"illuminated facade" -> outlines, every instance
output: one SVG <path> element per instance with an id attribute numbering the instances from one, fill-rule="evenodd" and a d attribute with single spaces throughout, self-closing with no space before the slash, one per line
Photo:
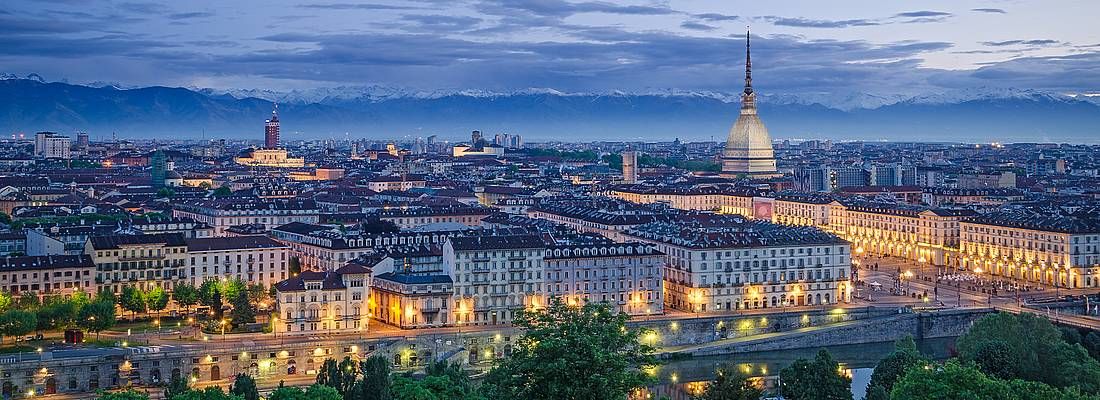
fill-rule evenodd
<path id="1" fill-rule="evenodd" d="M 509 323 L 519 310 L 546 304 L 544 285 L 544 259 L 546 247 L 539 235 L 527 235 L 453 237 L 443 246 L 444 268 L 447 274 L 453 277 L 454 287 L 454 321 L 461 325 L 483 325 Z"/>
<path id="2" fill-rule="evenodd" d="M 827 229 L 852 243 L 853 247 L 872 254 L 893 256 L 919 262 L 923 265 L 942 266 L 953 265 L 959 246 L 959 235 L 960 223 L 964 218 L 975 215 L 974 211 L 940 209 L 888 203 L 850 202 L 833 201 L 830 205 Z"/>
<path id="3" fill-rule="evenodd" d="M 276 316 L 272 323 L 277 334 L 302 335 L 363 332 L 367 330 L 369 318 L 367 302 L 370 295 L 371 273 L 370 268 L 354 263 L 350 263 L 335 271 L 304 271 L 297 275 L 276 284 Z"/>
<path id="4" fill-rule="evenodd" d="M 725 214 L 735 214 L 749 217 L 753 216 L 753 203 L 754 191 L 737 188 L 707 187 L 691 188 L 675 188 L 636 186 L 631 185 L 614 187 L 610 191 L 610 196 L 616 198 L 640 204 L 665 204 L 670 207 L 685 210 L 714 211 Z"/>
<path id="5" fill-rule="evenodd" d="M 662 276 L 665 256 L 649 244 L 628 243 L 595 245 L 555 246 L 547 249 L 545 259 L 546 271 L 546 289 L 550 297 L 561 297 L 569 304 L 578 305 L 590 302 L 607 302 L 620 311 L 632 315 L 663 314 Z"/>
<path id="6" fill-rule="evenodd" d="M 812 228 L 781 226 L 765 222 L 744 220 L 738 217 L 731 217 L 726 224 L 657 223 L 640 226 L 627 233 L 637 240 L 653 244 L 658 250 L 666 255 L 666 268 L 664 276 L 665 301 L 667 306 L 680 310 L 697 313 L 807 305 L 834 304 L 850 301 L 850 245 L 836 236 Z"/>
<path id="7" fill-rule="evenodd" d="M 960 267 L 977 275 L 997 279 L 1013 280 L 1024 284 L 1043 285 L 1067 288 L 1100 287 L 1100 226 L 1095 221 L 1069 216 L 1059 216 L 1052 212 L 1041 215 L 1024 215 L 1020 213 L 998 212 L 967 221 L 961 223 Z"/>

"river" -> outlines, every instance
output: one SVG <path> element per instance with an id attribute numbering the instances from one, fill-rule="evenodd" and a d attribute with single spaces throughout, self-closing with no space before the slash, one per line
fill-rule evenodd
<path id="1" fill-rule="evenodd" d="M 690 400 L 696 394 L 701 392 L 707 382 L 713 379 L 718 368 L 722 365 L 732 363 L 739 369 L 755 379 L 761 380 L 765 387 L 774 389 L 779 371 L 800 358 L 813 359 L 818 351 L 818 348 L 762 352 L 724 356 L 701 357 L 682 360 L 669 361 L 654 370 L 658 382 L 634 398 L 641 399 L 660 399 L 666 397 L 673 400 Z M 894 350 L 894 343 L 880 343 L 826 347 L 833 357 L 852 378 L 853 399 L 863 400 L 874 366 Z M 918 348 L 927 356 L 933 359 L 942 360 L 949 358 L 954 342 L 954 338 L 917 341 Z"/>

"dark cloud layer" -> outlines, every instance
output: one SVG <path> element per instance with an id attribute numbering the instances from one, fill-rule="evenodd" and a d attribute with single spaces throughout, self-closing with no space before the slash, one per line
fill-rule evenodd
<path id="1" fill-rule="evenodd" d="M 1021 39 L 986 41 L 959 49 L 951 42 L 923 40 L 896 41 L 815 39 L 802 32 L 908 23 L 938 23 L 955 16 L 948 11 L 920 10 L 886 14 L 877 18 L 833 20 L 781 15 L 755 16 L 687 12 L 656 2 L 533 0 L 465 0 L 460 13 L 446 8 L 457 3 L 428 0 L 409 0 L 400 2 L 354 3 L 302 3 L 291 7 L 296 15 L 282 14 L 268 19 L 270 32 L 246 37 L 208 34 L 201 29 L 190 35 L 159 35 L 156 29 L 142 31 L 129 28 L 134 25 L 227 23 L 220 13 L 182 3 L 121 2 L 92 11 L 77 8 L 51 7 L 30 11 L 0 12 L 0 62 L 9 68 L 42 69 L 64 77 L 66 69 L 78 65 L 82 72 L 103 74 L 102 80 L 123 80 L 135 72 L 168 82 L 192 82 L 195 77 L 283 81 L 316 86 L 376 84 L 422 88 L 479 88 L 499 90 L 532 87 L 551 87 L 571 91 L 661 88 L 737 90 L 743 75 L 743 34 L 727 35 L 733 21 L 770 24 L 798 34 L 771 34 L 753 37 L 754 65 L 760 90 L 776 92 L 829 92 L 845 90 L 884 92 L 943 87 L 1008 86 L 1059 89 L 1100 90 L 1098 48 L 1051 39 Z M 924 58 L 935 52 L 962 54 L 999 54 L 1006 58 L 971 71 L 948 71 L 925 67 Z M 669 29 L 632 29 L 617 23 L 587 25 L 581 22 L 611 15 L 641 19 L 665 16 Z M 386 15 L 351 29 L 329 29 L 324 16 Z M 1082 54 L 1058 57 L 1027 57 L 1031 49 L 1063 47 Z M 311 28 L 287 28 L 285 23 L 309 19 Z M 976 12 L 997 13 L 991 9 L 972 9 Z"/>

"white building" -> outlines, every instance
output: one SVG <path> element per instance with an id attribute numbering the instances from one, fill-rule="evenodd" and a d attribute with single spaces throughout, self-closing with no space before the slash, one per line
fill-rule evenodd
<path id="1" fill-rule="evenodd" d="M 190 284 L 197 286 L 206 280 L 237 279 L 250 284 L 259 284 L 266 288 L 288 278 L 288 264 L 290 247 L 265 236 L 257 235 L 253 236 L 236 236 L 213 238 L 187 239 L 187 275 Z"/>
<path id="2" fill-rule="evenodd" d="M 632 315 L 663 314 L 664 306 L 662 286 L 665 255 L 649 244 L 635 243 L 621 244 L 607 244 L 554 246 L 547 249 L 545 257 L 546 290 L 550 297 L 561 297 L 569 304 L 583 304 L 589 302 L 608 302 L 617 310 Z"/>
<path id="3" fill-rule="evenodd" d="M 801 305 L 833 304 L 850 301 L 850 246 L 845 240 L 813 228 L 782 226 L 760 221 L 747 221 L 739 217 L 723 217 L 727 220 L 691 221 L 676 223 L 653 223 L 634 228 L 626 234 L 638 241 L 654 244 L 666 256 L 665 287 L 665 305 L 684 311 L 701 313 L 739 309 L 751 309 Z"/>
<path id="4" fill-rule="evenodd" d="M 35 138 L 35 143 L 34 154 L 36 158 L 49 159 L 71 159 L 71 138 L 59 135 L 53 132 L 37 132 Z"/>
<path id="5" fill-rule="evenodd" d="M 352 263 L 333 271 L 306 271 L 276 284 L 276 318 L 273 322 L 276 334 L 303 335 L 354 333 L 363 333 L 367 331 L 369 319 L 369 310 L 367 304 L 370 295 L 371 273 L 370 269 L 361 265 Z"/>
<path id="6" fill-rule="evenodd" d="M 547 247 L 538 235 L 527 235 L 454 237 L 445 243 L 443 248 L 445 272 L 452 276 L 455 302 L 453 320 L 460 324 L 474 325 L 509 323 L 517 311 L 530 307 L 538 307 L 546 304 L 544 285 L 544 271 L 543 258 Z"/>

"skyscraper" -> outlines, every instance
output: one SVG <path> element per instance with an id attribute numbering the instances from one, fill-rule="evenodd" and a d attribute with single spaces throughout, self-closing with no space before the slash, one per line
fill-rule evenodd
<path id="1" fill-rule="evenodd" d="M 751 67 L 751 56 L 749 44 L 749 34 L 746 33 L 746 69 L 745 86 L 742 96 L 742 103 L 739 117 L 729 132 L 722 160 L 722 176 L 729 177 L 767 178 L 779 176 L 777 172 L 774 152 L 768 131 L 757 114 L 757 109 L 755 103 L 756 95 L 752 88 Z"/>
<path id="2" fill-rule="evenodd" d="M 280 127 L 277 112 L 277 103 L 272 112 L 272 117 L 265 122 L 265 149 L 276 149 L 279 147 L 280 137 Z"/>
<path id="3" fill-rule="evenodd" d="M 629 184 L 633 184 L 637 182 L 637 153 L 634 151 L 622 151 L 622 166 L 623 182 Z"/>

